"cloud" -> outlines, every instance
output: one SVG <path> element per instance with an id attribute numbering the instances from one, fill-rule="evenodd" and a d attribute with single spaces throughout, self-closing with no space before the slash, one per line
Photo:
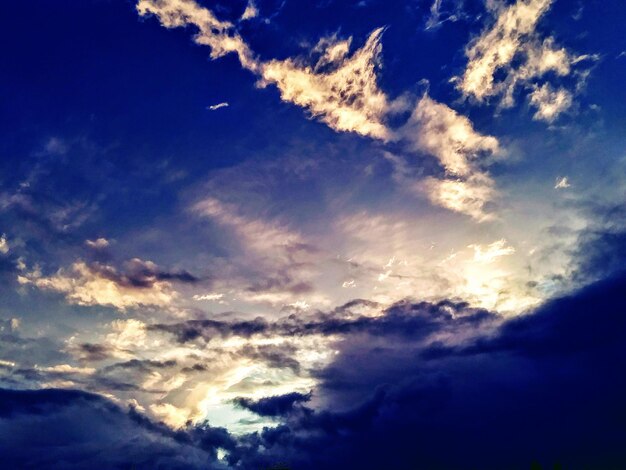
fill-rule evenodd
<path id="1" fill-rule="evenodd" d="M 477 133 L 468 119 L 426 95 L 419 99 L 408 122 L 396 130 L 388 124 L 390 117 L 409 110 L 411 100 L 404 95 L 392 100 L 378 87 L 377 70 L 380 66 L 381 38 L 385 28 L 378 28 L 371 33 L 363 46 L 351 52 L 352 38 L 340 39 L 335 35 L 321 38 L 309 52 L 309 56 L 262 61 L 254 55 L 231 23 L 218 21 L 212 12 L 190 0 L 142 0 L 136 5 L 140 15 L 155 14 L 167 28 L 193 25 L 199 30 L 194 39 L 197 43 L 210 46 L 214 59 L 232 51 L 237 54 L 243 67 L 251 71 L 258 77 L 260 86 L 275 85 L 278 89 L 282 100 L 301 107 L 336 131 L 352 132 L 386 142 L 402 140 L 408 144 L 408 150 L 428 153 L 438 158 L 446 173 L 444 180 L 431 178 L 413 187 L 419 192 L 426 192 L 431 202 L 451 210 L 467 214 L 478 220 L 491 219 L 486 206 L 496 194 L 491 178 L 476 162 L 479 157 L 498 153 L 500 149 L 497 139 Z M 438 10 L 440 3 L 432 5 Z M 552 59 L 545 58 L 544 62 L 549 63 Z"/>
<path id="2" fill-rule="evenodd" d="M 562 88 L 555 89 L 550 85 L 546 83 L 541 86 L 536 88 L 529 96 L 531 105 L 538 108 L 532 119 L 541 120 L 550 123 L 554 122 L 560 114 L 564 112 L 570 108 L 573 101 L 571 93 Z"/>
<path id="3" fill-rule="evenodd" d="M 208 106 L 207 109 L 211 111 L 214 111 L 219 109 L 224 108 L 229 106 L 229 103 L 227 102 L 222 102 L 217 104 Z"/>
<path id="4" fill-rule="evenodd" d="M 390 103 L 386 95 L 378 88 L 375 69 L 379 66 L 380 44 L 383 28 L 373 30 L 363 47 L 350 54 L 351 38 L 339 41 L 336 37 L 322 38 L 313 51 L 318 53 L 317 61 L 310 66 L 302 59 L 271 60 L 262 66 L 262 85 L 275 84 L 279 90 L 283 100 L 296 104 L 306 109 L 332 128 L 339 131 L 349 131 L 383 140 L 392 139 L 392 134 L 383 121 L 384 117 L 396 107 L 401 107 L 402 103 Z"/>
<path id="5" fill-rule="evenodd" d="M 238 245 L 235 249 L 235 261 L 243 264 L 246 271 L 244 280 L 235 275 L 225 276 L 215 281 L 225 289 L 234 290 L 236 298 L 251 302 L 285 305 L 304 300 L 300 297 L 305 294 L 312 300 L 324 303 L 325 299 L 315 293 L 312 285 L 313 261 L 317 259 L 318 250 L 313 246 L 298 232 L 277 221 L 245 215 L 237 205 L 225 203 L 213 197 L 206 197 L 193 204 L 191 209 L 195 214 L 212 219 L 235 234 Z M 250 259 L 256 260 L 250 267 Z M 231 265 L 231 270 L 237 268 Z"/>
<path id="6" fill-rule="evenodd" d="M 114 307 L 123 311 L 141 306 L 168 307 L 177 296 L 173 289 L 170 281 L 189 282 L 195 282 L 196 278 L 185 272 L 168 272 L 159 270 L 154 263 L 135 258 L 126 263 L 126 272 L 120 273 L 114 266 L 98 263 L 87 264 L 83 261 L 77 261 L 68 269 L 61 268 L 54 274 L 50 276 L 44 276 L 36 270 L 29 273 L 24 273 L 17 278 L 20 283 L 33 285 L 40 289 L 62 293 L 69 303 L 86 306 L 98 305 Z"/>
<path id="7" fill-rule="evenodd" d="M 406 137 L 412 145 L 413 150 L 426 152 L 436 157 L 450 176 L 467 177 L 473 172 L 476 161 L 482 156 L 488 156 L 500 152 L 499 140 L 492 136 L 485 136 L 475 130 L 470 120 L 443 104 L 435 101 L 426 94 L 418 102 L 404 130 Z"/>
<path id="8" fill-rule="evenodd" d="M 108 247 L 111 243 L 105 238 L 97 238 L 99 239 L 91 240 L 86 240 L 85 244 L 89 247 L 94 249 L 97 250 L 101 250 Z"/>
<path id="9" fill-rule="evenodd" d="M 240 19 L 242 21 L 250 20 L 259 16 L 259 11 L 254 1 L 253 0 L 249 0 L 247 5 Z"/>
<path id="10" fill-rule="evenodd" d="M 44 390 L 2 390 L 0 392 L 0 451 L 3 456 L 3 464 L 13 468 L 58 468 L 77 469 L 89 467 L 108 468 L 132 467 L 140 469 L 159 468 L 185 468 L 198 469 L 210 466 L 217 469 L 226 467 L 216 460 L 217 445 L 231 447 L 228 435 L 222 430 L 208 427 L 195 429 L 193 433 L 177 433 L 161 424 L 155 423 L 133 410 L 126 411 L 100 396 L 75 390 L 48 389 Z M 89 433 L 83 432 L 87 425 Z"/>
<path id="11" fill-rule="evenodd" d="M 192 0 L 140 0 L 137 4 L 137 11 L 143 16 L 151 14 L 157 16 L 163 26 L 169 28 L 193 25 L 198 31 L 194 38 L 196 43 L 211 47 L 211 58 L 217 58 L 231 52 L 236 53 L 242 66 L 258 76 L 260 86 L 275 85 L 278 89 L 282 99 L 304 108 L 335 130 L 353 132 L 387 141 L 391 136 L 382 119 L 386 113 L 403 106 L 402 100 L 391 104 L 377 85 L 375 71 L 379 63 L 381 28 L 372 32 L 364 46 L 350 55 L 349 51 L 351 39 L 339 40 L 335 37 L 323 38 L 311 52 L 318 60 L 311 61 L 303 58 L 261 61 L 252 51 L 236 30 L 232 23 L 218 20 L 209 9 L 202 7 Z"/>
<path id="12" fill-rule="evenodd" d="M 505 239 L 501 239 L 486 246 L 483 246 L 476 244 L 469 245 L 468 248 L 472 248 L 474 251 L 474 261 L 485 263 L 491 263 L 498 258 L 503 256 L 507 256 L 515 253 L 515 249 L 511 246 L 507 246 L 507 243 Z"/>
<path id="13" fill-rule="evenodd" d="M 0 235 L 0 254 L 5 255 L 9 253 L 10 247 L 7 238 L 5 234 Z"/>
<path id="14" fill-rule="evenodd" d="M 485 310 L 472 308 L 467 303 L 447 301 L 436 303 L 423 302 L 414 305 L 407 302 L 398 302 L 376 316 L 355 314 L 346 317 L 347 308 L 340 308 L 327 313 L 317 312 L 310 315 L 292 315 L 273 321 L 260 317 L 250 320 L 189 320 L 177 323 L 148 325 L 147 330 L 172 334 L 180 344 L 201 340 L 208 343 L 215 339 L 237 337 L 243 338 L 262 337 L 299 337 L 317 335 L 325 336 L 355 334 L 363 332 L 372 335 L 392 336 L 397 335 L 412 335 L 419 331 L 430 332 L 441 322 L 445 322 L 452 317 L 479 323 L 490 318 Z"/>
<path id="15" fill-rule="evenodd" d="M 445 12 L 442 7 L 443 0 L 434 0 L 429 10 L 430 14 L 426 22 L 425 30 L 434 30 L 440 27 L 444 23 L 448 21 L 453 22 L 459 21 L 460 13 L 460 8 L 462 4 L 461 2 L 456 2 L 452 12 Z"/>
<path id="16" fill-rule="evenodd" d="M 284 416 L 293 410 L 295 406 L 301 403 L 309 401 L 312 395 L 294 392 L 288 394 L 277 396 L 265 397 L 255 401 L 245 398 L 239 398 L 235 399 L 235 403 L 241 407 L 249 410 L 261 416 Z"/>
<path id="17" fill-rule="evenodd" d="M 163 26 L 168 28 L 183 27 L 189 25 L 195 26 L 197 30 L 194 39 L 196 43 L 210 47 L 212 58 L 218 58 L 230 53 L 236 53 L 243 67 L 255 72 L 258 68 L 257 61 L 249 47 L 243 40 L 240 35 L 233 30 L 234 26 L 231 22 L 219 20 L 209 9 L 202 7 L 192 0 L 138 0 L 136 8 L 141 16 L 153 15 L 157 17 Z"/>
<path id="18" fill-rule="evenodd" d="M 478 220 L 486 220 L 492 217 L 486 205 L 496 197 L 495 185 L 490 176 L 483 168 L 486 160 L 502 153 L 499 141 L 495 137 L 482 134 L 475 130 L 470 120 L 447 106 L 434 100 L 425 93 L 417 103 L 408 121 L 401 130 L 403 137 L 409 144 L 410 150 L 417 152 L 423 152 L 433 156 L 437 159 L 445 173 L 442 179 L 431 177 L 424 179 L 412 187 L 419 191 L 425 191 L 431 201 L 436 204 L 457 212 L 465 213 Z M 401 173 L 407 170 L 395 163 Z"/>
<path id="19" fill-rule="evenodd" d="M 564 176 L 565 177 L 557 177 L 555 183 L 554 189 L 565 189 L 571 187 L 568 177 Z"/>
<path id="20" fill-rule="evenodd" d="M 534 118 L 551 122 L 561 113 L 572 105 L 572 94 L 564 89 L 553 92 L 547 82 L 540 86 L 536 84 L 536 80 L 545 78 L 548 73 L 558 77 L 564 77 L 570 75 L 575 64 L 593 57 L 589 56 L 575 56 L 564 48 L 556 45 L 554 38 L 550 36 L 543 38 L 537 30 L 538 23 L 552 5 L 552 0 L 518 0 L 511 5 L 495 0 L 486 3 L 495 20 L 492 25 L 488 27 L 468 45 L 465 52 L 468 59 L 467 66 L 462 76 L 457 79 L 457 87 L 464 95 L 482 103 L 493 97 L 499 97 L 499 106 L 507 108 L 514 105 L 516 89 L 522 88 L 531 90 L 531 104 L 539 108 Z M 500 81 L 499 74 L 504 77 Z"/>
<path id="21" fill-rule="evenodd" d="M 472 324 L 460 325 L 452 318 L 441 324 L 438 333 L 410 335 L 392 342 L 378 341 L 372 336 L 349 336 L 341 345 L 335 362 L 319 373 L 323 380 L 314 393 L 324 396 L 325 409 L 318 409 L 302 404 L 283 414 L 284 425 L 258 433 L 250 452 L 239 454 L 240 466 L 261 467 L 280 461 L 301 469 L 326 468 L 455 468 L 476 467 L 488 469 L 527 468 L 535 461 L 548 466 L 559 464 L 569 468 L 619 468 L 626 464 L 626 457 L 619 444 L 624 436 L 621 407 L 626 382 L 617 365 L 626 358 L 623 340 L 626 324 L 619 305 L 626 301 L 626 278 L 622 275 L 588 287 L 572 295 L 549 302 L 534 313 L 504 322 L 498 329 L 484 331 L 467 329 Z"/>

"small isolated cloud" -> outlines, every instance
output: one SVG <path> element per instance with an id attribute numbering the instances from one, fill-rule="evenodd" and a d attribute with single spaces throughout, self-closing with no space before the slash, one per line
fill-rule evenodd
<path id="1" fill-rule="evenodd" d="M 571 185 L 568 179 L 569 178 L 565 176 L 563 177 L 557 177 L 555 183 L 554 189 L 565 189 L 570 187 Z"/>
<path id="2" fill-rule="evenodd" d="M 222 102 L 217 104 L 208 106 L 207 109 L 211 111 L 214 111 L 219 109 L 224 108 L 229 106 L 229 103 L 227 102 Z"/>
<path id="3" fill-rule="evenodd" d="M 571 107 L 573 101 L 571 93 L 563 88 L 554 89 L 550 84 L 546 83 L 541 86 L 536 88 L 530 95 L 530 104 L 538 109 L 532 118 L 535 120 L 541 120 L 550 123 L 554 122 L 558 116 Z"/>
<path id="4" fill-rule="evenodd" d="M 0 235 L 0 254 L 7 255 L 10 249 L 9 244 L 7 238 L 5 234 Z"/>
<path id="5" fill-rule="evenodd" d="M 218 293 L 209 293 L 211 294 L 195 295 L 194 294 L 193 299 L 197 301 L 218 301 L 224 298 L 224 294 Z"/>
<path id="6" fill-rule="evenodd" d="M 249 1 L 240 19 L 243 21 L 249 20 L 255 18 L 259 16 L 259 11 L 254 1 L 253 0 L 249 0 Z"/>
<path id="7" fill-rule="evenodd" d="M 106 248 L 110 245 L 110 242 L 105 238 L 100 237 L 94 240 L 86 240 L 85 244 L 89 247 L 94 249 L 96 250 L 100 250 Z"/>
<path id="8" fill-rule="evenodd" d="M 68 146 L 66 142 L 62 139 L 56 137 L 52 137 L 46 142 L 45 147 L 45 152 L 50 155 L 64 155 L 68 150 Z"/>
<path id="9" fill-rule="evenodd" d="M 456 22 L 459 18 L 460 2 L 455 1 L 455 5 L 452 11 L 446 11 L 442 8 L 443 0 L 433 0 L 430 9 L 430 14 L 426 22 L 425 30 L 432 30 L 436 29 L 446 22 Z"/>

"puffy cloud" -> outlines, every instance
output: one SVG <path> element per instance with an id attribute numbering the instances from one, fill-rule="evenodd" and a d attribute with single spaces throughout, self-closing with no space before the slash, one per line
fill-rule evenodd
<path id="1" fill-rule="evenodd" d="M 301 59 L 271 60 L 262 66 L 262 84 L 275 84 L 279 89 L 282 99 L 303 107 L 334 129 L 340 131 L 350 131 L 384 140 L 392 139 L 392 134 L 383 121 L 386 114 L 403 103 L 390 103 L 386 95 L 377 86 L 376 69 L 379 64 L 380 39 L 384 29 L 380 28 L 371 33 L 365 45 L 349 56 L 350 39 L 342 41 L 335 38 L 323 38 L 314 50 L 319 52 L 319 57 L 314 65 L 309 65 Z"/>
<path id="2" fill-rule="evenodd" d="M 550 85 L 546 83 L 541 86 L 536 88 L 529 96 L 531 105 L 537 108 L 533 118 L 536 120 L 541 120 L 550 123 L 554 122 L 560 114 L 569 109 L 573 103 L 572 94 L 563 88 L 555 89 Z"/>
<path id="3" fill-rule="evenodd" d="M 43 276 L 38 270 L 18 276 L 20 283 L 33 285 L 40 289 L 58 292 L 64 294 L 68 302 L 79 305 L 90 306 L 97 305 L 114 307 L 123 311 L 141 306 L 166 307 L 170 305 L 177 295 L 173 289 L 170 280 L 177 280 L 190 283 L 195 279 L 187 273 L 169 273 L 158 270 L 154 263 L 137 259 L 133 259 L 127 263 L 127 273 L 119 273 L 113 266 L 98 263 L 88 264 L 83 261 L 77 261 L 68 269 L 61 269 L 51 276 Z"/>
<path id="4" fill-rule="evenodd" d="M 445 172 L 444 179 L 428 178 L 413 186 L 419 190 L 425 190 L 432 202 L 454 211 L 465 213 L 478 220 L 490 219 L 486 206 L 496 195 L 495 186 L 490 176 L 483 170 L 485 158 L 494 156 L 502 152 L 499 142 L 495 137 L 482 134 L 475 130 L 470 120 L 447 106 L 434 100 L 425 94 L 418 102 L 409 120 L 401 131 L 413 151 L 424 152 L 437 158 Z"/>
<path id="5" fill-rule="evenodd" d="M 476 131 L 468 118 L 459 114 L 444 104 L 435 101 L 426 94 L 418 102 L 404 131 L 414 150 L 426 152 L 436 157 L 449 175 L 464 177 L 471 173 L 478 158 L 483 155 L 491 155 L 500 151 L 499 141 L 494 137 L 483 135 Z"/>
<path id="6" fill-rule="evenodd" d="M 192 433 L 176 433 L 166 426 L 151 421 L 134 409 L 125 410 L 103 397 L 75 390 L 48 389 L 42 390 L 0 390 L 0 451 L 3 456 L 3 464 L 13 468 L 57 468 L 78 469 L 87 467 L 110 468 L 131 467 L 140 469 L 159 468 L 182 468 L 199 469 L 209 467 L 218 469 L 227 467 L 216 460 L 217 446 L 232 448 L 232 441 L 225 431 L 207 426 L 194 429 Z M 84 432 L 85 426 L 89 426 L 89 433 Z"/>
<path id="7" fill-rule="evenodd" d="M 158 18 L 162 25 L 168 28 L 183 27 L 189 25 L 195 26 L 198 30 L 194 38 L 195 42 L 199 44 L 209 46 L 211 50 L 211 58 L 217 58 L 230 53 L 236 53 L 243 67 L 253 71 L 257 70 L 258 64 L 251 51 L 239 34 L 234 31 L 234 25 L 229 22 L 219 20 L 210 10 L 199 5 L 193 0 L 138 0 L 136 8 L 141 16 L 154 15 Z"/>
<path id="8" fill-rule="evenodd" d="M 549 72 L 557 76 L 571 75 L 573 66 L 577 63 L 593 57 L 589 56 L 575 56 L 562 47 L 557 46 L 553 37 L 542 38 L 537 31 L 538 22 L 551 6 L 553 0 L 518 0 L 510 6 L 495 0 L 487 2 L 488 7 L 496 18 L 493 24 L 484 31 L 468 45 L 466 52 L 468 63 L 463 75 L 458 78 L 457 86 L 464 95 L 483 102 L 492 97 L 500 96 L 500 107 L 511 107 L 515 104 L 514 92 L 521 87 L 534 90 L 531 95 L 531 103 L 540 109 L 534 117 L 550 122 L 571 105 L 571 93 L 561 89 L 555 93 L 548 93 L 547 83 L 537 89 L 535 81 L 544 77 Z M 496 78 L 499 73 L 503 73 L 504 77 L 501 81 Z M 551 106 L 541 105 L 550 102 Z"/>
<path id="9" fill-rule="evenodd" d="M 466 214 L 478 221 L 484 221 L 493 219 L 493 213 L 487 209 L 488 203 L 494 199 L 496 192 L 492 179 L 486 174 L 479 173 L 466 179 L 444 179 L 428 178 L 416 185 L 416 188 L 421 189 L 423 188 L 432 202 L 453 211 Z"/>

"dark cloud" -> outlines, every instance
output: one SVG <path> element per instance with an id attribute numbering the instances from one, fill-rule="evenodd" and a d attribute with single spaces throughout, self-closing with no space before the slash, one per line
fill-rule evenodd
<path id="1" fill-rule="evenodd" d="M 586 282 L 608 276 L 626 267 L 626 207 L 622 204 L 609 207 L 599 206 L 592 206 L 593 218 L 589 226 L 580 233 L 577 248 L 575 254 L 576 265 L 574 271 L 574 275 L 577 280 Z"/>
<path id="2" fill-rule="evenodd" d="M 127 361 L 113 364 L 103 369 L 104 373 L 105 372 L 117 369 L 131 369 L 147 372 L 156 369 L 166 369 L 175 367 L 177 364 L 176 360 L 159 361 L 155 360 L 145 360 L 134 359 Z"/>
<path id="3" fill-rule="evenodd" d="M 413 337 L 417 335 L 425 336 L 454 319 L 457 325 L 477 325 L 496 320 L 495 316 L 484 310 L 472 308 L 465 302 L 446 301 L 435 303 L 424 302 L 414 303 L 406 301 L 398 303 L 383 312 L 381 316 L 374 317 L 356 314 L 347 315 L 348 308 L 344 306 L 328 313 L 318 312 L 314 315 L 306 316 L 292 314 L 277 321 L 271 322 L 261 317 L 246 321 L 194 320 L 171 324 L 156 324 L 148 326 L 148 330 L 165 332 L 175 336 L 180 343 L 201 339 L 208 342 L 215 337 L 224 338 L 235 336 L 247 338 L 257 335 L 263 336 L 278 335 L 282 336 L 333 335 L 343 335 L 363 333 L 379 336 L 398 336 Z M 362 305 L 364 301 L 357 301 L 355 305 Z"/>
<path id="4" fill-rule="evenodd" d="M 234 400 L 235 404 L 241 407 L 249 410 L 261 416 L 283 416 L 293 411 L 295 406 L 301 403 L 311 400 L 311 394 L 303 394 L 294 392 L 287 394 L 262 398 L 258 400 L 253 400 L 246 398 L 238 398 Z"/>
<path id="5" fill-rule="evenodd" d="M 291 369 L 294 373 L 299 374 L 301 367 L 299 362 L 293 357 L 298 350 L 294 345 L 286 344 L 280 344 L 278 345 L 261 345 L 257 346 L 247 345 L 243 347 L 239 352 L 240 355 L 258 362 L 262 362 L 273 368 L 286 369 Z"/>
<path id="6" fill-rule="evenodd" d="M 115 349 L 105 344 L 87 343 L 82 343 L 71 349 L 73 353 L 82 361 L 91 362 L 96 362 L 106 360 L 113 356 Z"/>
<path id="7" fill-rule="evenodd" d="M 0 438 L 9 463 L 69 468 L 109 468 L 132 464 L 139 468 L 216 468 L 216 448 L 225 448 L 229 467 L 243 469 L 266 469 L 281 463 L 292 469 L 396 468 L 513 470 L 530 468 L 535 460 L 547 468 L 559 464 L 568 469 L 626 469 L 626 404 L 626 375 L 622 364 L 626 364 L 626 272 L 590 285 L 570 295 L 548 302 L 532 313 L 504 321 L 483 310 L 477 310 L 458 302 L 400 302 L 373 318 L 354 313 L 358 305 L 302 317 L 291 316 L 272 322 L 262 320 L 185 322 L 173 325 L 158 325 L 153 329 L 171 332 L 180 340 L 236 335 L 280 334 L 285 335 L 332 334 L 338 337 L 334 362 L 314 372 L 320 383 L 311 394 L 294 393 L 258 399 L 238 398 L 234 403 L 258 415 L 280 421 L 277 426 L 243 436 L 233 436 L 223 429 L 189 425 L 177 431 L 151 420 L 135 409 L 128 412 L 95 395 L 68 391 L 7 392 L 0 396 Z M 132 360 L 113 365 L 111 370 L 133 373 L 178 365 L 171 361 L 148 361 Z M 237 352 L 283 365 L 292 353 L 288 345 L 281 349 L 253 348 Z M 90 433 L 85 436 L 83 423 L 89 423 Z M 205 370 L 200 362 L 194 370 Z M 52 451 L 38 452 L 44 446 Z"/>
<path id="8" fill-rule="evenodd" d="M 201 426 L 188 431 L 173 431 L 163 424 L 152 422 L 132 409 L 125 411 L 102 397 L 75 390 L 0 390 L 0 452 L 3 468 L 106 469 L 132 468 L 139 469 L 188 469 L 225 468 L 215 459 L 216 447 L 232 447 L 232 441 L 224 429 Z"/>
<path id="9" fill-rule="evenodd" d="M 113 267 L 109 265 L 96 262 L 90 264 L 89 267 L 93 272 L 121 286 L 127 287 L 144 288 L 150 288 L 158 281 L 174 281 L 184 283 L 197 283 L 200 279 L 185 271 L 164 271 L 152 262 L 137 259 L 133 259 L 125 263 L 125 268 L 124 272 L 120 272 Z"/>
<path id="10" fill-rule="evenodd" d="M 622 444 L 626 438 L 626 375 L 622 372 L 626 359 L 626 316 L 626 273 L 590 286 L 572 295 L 549 302 L 532 314 L 508 321 L 495 330 L 461 340 L 456 347 L 433 341 L 417 342 L 408 336 L 398 336 L 395 342 L 379 341 L 372 335 L 346 338 L 337 361 L 319 374 L 323 381 L 315 394 L 324 397 L 327 410 L 288 414 L 283 426 L 266 430 L 250 439 L 248 452 L 240 456 L 243 468 L 262 468 L 276 462 L 286 462 L 298 469 L 332 468 L 529 469 L 533 461 L 541 462 L 546 469 L 558 463 L 567 469 L 591 468 L 614 469 L 626 468 L 626 452 Z M 453 330 L 458 335 L 464 328 Z"/>

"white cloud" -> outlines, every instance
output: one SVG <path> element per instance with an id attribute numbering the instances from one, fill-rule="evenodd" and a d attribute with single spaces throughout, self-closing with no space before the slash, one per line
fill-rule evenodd
<path id="1" fill-rule="evenodd" d="M 243 21 L 249 20 L 258 17 L 259 13 L 259 11 L 254 1 L 253 0 L 249 0 L 245 10 L 244 11 L 240 19 Z"/>
<path id="2" fill-rule="evenodd" d="M 426 192 L 430 200 L 436 204 L 457 212 L 465 213 L 478 220 L 486 220 L 490 218 L 485 206 L 496 196 L 495 185 L 489 175 L 482 169 L 485 157 L 491 157 L 501 152 L 500 144 L 495 137 L 482 134 L 475 130 L 470 120 L 443 104 L 435 101 L 426 94 L 418 102 L 408 122 L 402 130 L 403 136 L 409 143 L 412 151 L 425 152 L 437 158 L 445 172 L 443 180 L 431 177 L 413 184 L 414 189 Z"/>
<path id="3" fill-rule="evenodd" d="M 442 7 L 443 0 L 433 0 L 430 9 L 430 14 L 426 22 L 425 30 L 432 30 L 437 28 L 447 21 L 454 22 L 459 19 L 459 10 L 460 2 L 456 2 L 452 12 L 445 12 Z"/>
<path id="4" fill-rule="evenodd" d="M 219 109 L 224 108 L 229 106 L 229 103 L 227 102 L 222 102 L 217 104 L 208 106 L 207 109 L 211 111 L 214 111 Z"/>
<path id="5" fill-rule="evenodd" d="M 444 104 L 435 101 L 426 94 L 418 102 L 404 131 L 414 150 L 426 152 L 436 157 L 448 174 L 462 177 L 469 176 L 474 170 L 474 162 L 482 155 L 491 155 L 497 153 L 500 149 L 498 140 L 494 137 L 483 135 L 476 131 L 468 118 L 459 114 Z"/>
<path id="6" fill-rule="evenodd" d="M 5 234 L 0 235 L 0 254 L 6 255 L 9 252 L 10 248 L 7 238 Z"/>
<path id="7" fill-rule="evenodd" d="M 274 85 L 279 89 L 282 99 L 302 107 L 334 129 L 340 131 L 350 131 L 380 139 L 388 139 L 392 136 L 382 121 L 385 114 L 402 106 L 402 100 L 390 103 L 384 93 L 378 88 L 375 71 L 378 64 L 382 28 L 373 31 L 364 46 L 350 55 L 349 50 L 351 39 L 339 40 L 334 37 L 322 39 L 312 51 L 319 58 L 313 63 L 303 58 L 290 58 L 283 60 L 260 61 L 239 34 L 232 23 L 218 20 L 210 10 L 199 5 L 194 0 L 138 0 L 137 9 L 140 15 L 152 14 L 158 17 L 162 25 L 169 28 L 193 25 L 199 30 L 194 39 L 196 43 L 209 46 L 211 50 L 211 57 L 216 58 L 231 52 L 236 53 L 243 67 L 260 77 L 259 86 Z"/>
<path id="8" fill-rule="evenodd" d="M 350 55 L 349 51 L 351 38 L 341 41 L 334 37 L 322 39 L 313 51 L 319 53 L 319 58 L 312 66 L 302 59 L 271 60 L 263 65 L 261 85 L 272 84 L 277 85 L 283 100 L 299 105 L 334 129 L 340 131 L 350 131 L 383 140 L 392 139 L 392 134 L 383 121 L 386 114 L 398 107 L 401 103 L 390 103 L 386 96 L 378 87 L 376 76 L 376 69 L 379 64 L 380 40 L 383 30 L 379 28 L 372 32 L 364 46 Z"/>
<path id="9" fill-rule="evenodd" d="M 224 294 L 218 293 L 209 293 L 211 294 L 195 295 L 194 294 L 193 299 L 197 301 L 218 301 L 224 298 Z"/>
<path id="10" fill-rule="evenodd" d="M 123 278 L 114 267 L 106 265 L 88 265 L 82 261 L 77 261 L 68 269 L 61 268 L 53 275 L 46 277 L 36 270 L 32 272 L 19 276 L 18 281 L 22 284 L 31 284 L 40 289 L 58 292 L 64 294 L 69 303 L 86 306 L 100 305 L 114 307 L 123 311 L 141 306 L 165 307 L 170 305 L 176 295 L 169 282 L 151 279 L 145 285 L 137 286 L 130 282 L 122 282 Z M 135 261 L 143 263 L 140 259 Z"/>
<path id="11" fill-rule="evenodd" d="M 246 248 L 254 251 L 259 254 L 269 254 L 287 246 L 302 243 L 301 235 L 279 224 L 256 218 L 249 218 L 240 214 L 237 207 L 224 203 L 217 199 L 209 197 L 194 204 L 192 210 L 202 216 L 213 218 L 221 224 L 231 228 L 244 240 Z"/>
<path id="12" fill-rule="evenodd" d="M 248 46 L 234 29 L 234 25 L 229 22 L 219 20 L 210 10 L 199 5 L 193 0 L 139 0 L 136 7 L 139 14 L 143 16 L 154 15 L 158 18 L 162 25 L 168 28 L 183 27 L 189 25 L 194 25 L 198 31 L 194 38 L 195 42 L 199 44 L 209 46 L 211 50 L 211 58 L 221 57 L 229 53 L 236 53 L 242 65 L 248 70 L 256 71 L 258 66 L 257 60 Z"/>
<path id="13" fill-rule="evenodd" d="M 445 179 L 427 178 L 415 185 L 415 190 L 424 191 L 433 203 L 453 211 L 465 214 L 480 222 L 494 219 L 494 213 L 488 209 L 488 205 L 497 195 L 494 182 L 487 174 L 477 173 L 465 179 L 455 178 Z"/>
<path id="14" fill-rule="evenodd" d="M 485 263 L 491 263 L 500 257 L 511 255 L 516 252 L 513 247 L 507 245 L 507 241 L 504 239 L 500 239 L 486 246 L 477 244 L 472 244 L 467 247 L 474 249 L 474 261 Z"/>
<path id="15" fill-rule="evenodd" d="M 85 244 L 89 247 L 97 250 L 107 248 L 110 244 L 110 242 L 105 238 L 101 238 L 103 237 L 93 240 L 86 240 Z"/>
<path id="16" fill-rule="evenodd" d="M 530 104 L 538 109 L 535 113 L 533 119 L 538 120 L 542 120 L 551 123 L 562 113 L 571 107 L 573 102 L 572 94 L 563 88 L 555 89 L 547 83 L 537 88 L 530 94 Z"/>
<path id="17" fill-rule="evenodd" d="M 557 177 L 555 183 L 554 189 L 565 189 L 570 187 L 571 185 L 568 179 L 569 178 L 565 176 L 563 177 Z"/>
<path id="18" fill-rule="evenodd" d="M 237 54 L 243 67 L 259 76 L 259 86 L 275 85 L 278 89 L 282 100 L 301 107 L 336 131 L 356 133 L 383 141 L 406 140 L 413 151 L 427 152 L 438 158 L 446 173 L 445 180 L 439 182 L 431 178 L 419 187 L 428 189 L 430 201 L 449 209 L 466 213 L 479 220 L 488 218 L 483 210 L 489 200 L 495 193 L 490 177 L 474 162 L 484 154 L 493 154 L 499 151 L 499 143 L 494 137 L 482 135 L 474 130 L 471 122 L 448 107 L 425 96 L 419 100 L 408 123 L 396 131 L 387 125 L 389 115 L 410 109 L 408 100 L 404 95 L 392 101 L 379 87 L 376 74 L 380 61 L 382 27 L 373 31 L 363 46 L 351 52 L 352 38 L 340 39 L 335 35 L 322 38 L 311 50 L 309 56 L 261 61 L 252 52 L 231 23 L 218 20 L 212 12 L 191 0 L 140 0 L 137 6 L 140 15 L 155 14 L 166 28 L 194 25 L 199 31 L 195 38 L 196 43 L 210 46 L 212 57 L 218 57 L 231 51 Z M 268 245 L 273 235 L 282 236 L 275 229 L 254 221 L 245 222 L 236 215 L 226 213 L 212 202 L 208 202 L 207 210 L 224 223 L 236 227 L 240 234 L 258 232 L 260 237 L 247 236 L 253 246 Z M 438 12 L 442 4 L 436 1 L 433 7 Z"/>
<path id="19" fill-rule="evenodd" d="M 548 72 L 558 76 L 570 76 L 574 64 L 593 57 L 589 56 L 574 56 L 564 48 L 556 45 L 553 36 L 542 38 L 536 29 L 539 21 L 549 9 L 554 0 L 519 0 L 511 5 L 495 0 L 488 0 L 487 5 L 495 17 L 495 22 L 471 42 L 466 49 L 468 64 L 462 76 L 457 78 L 457 86 L 464 96 L 475 98 L 479 103 L 493 97 L 499 97 L 499 106 L 510 107 L 515 104 L 514 92 L 520 87 L 536 91 L 536 80 L 546 76 Z M 548 111 L 545 115 L 540 109 L 534 118 L 551 121 L 571 103 L 571 94 L 563 90 L 558 93 L 559 105 L 558 111 Z M 504 79 L 496 80 L 497 73 L 503 74 Z"/>

